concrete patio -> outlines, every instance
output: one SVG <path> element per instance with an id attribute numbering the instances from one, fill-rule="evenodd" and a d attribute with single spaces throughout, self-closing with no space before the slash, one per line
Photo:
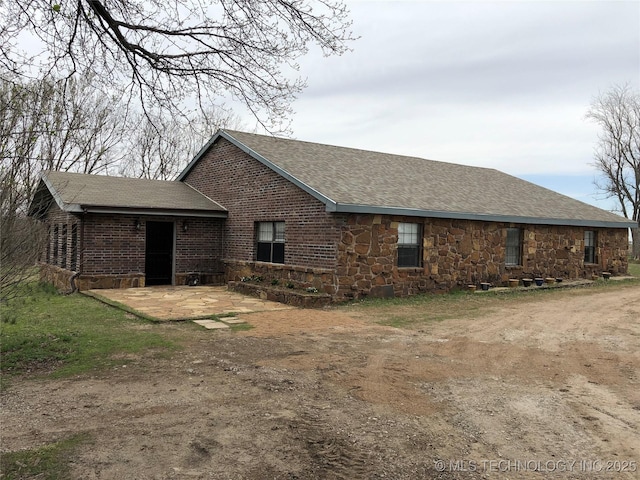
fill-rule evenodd
<path id="1" fill-rule="evenodd" d="M 158 320 L 178 320 L 202 318 L 207 316 L 234 313 L 247 313 L 261 311 L 267 311 L 286 310 L 294 308 L 280 303 L 247 296 L 227 290 L 227 286 L 208 286 L 159 286 L 139 288 L 115 289 L 103 289 L 89 290 L 84 293 L 99 299 L 122 304 L 135 311 Z"/>

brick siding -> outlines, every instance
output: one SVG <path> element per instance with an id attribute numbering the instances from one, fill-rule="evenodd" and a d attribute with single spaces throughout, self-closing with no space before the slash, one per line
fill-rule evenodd
<path id="1" fill-rule="evenodd" d="M 75 215 L 62 211 L 55 203 L 50 206 L 45 223 L 47 227 L 48 236 L 45 248 L 41 255 L 41 261 L 63 269 L 76 271 L 80 263 L 80 236 L 79 229 L 80 219 Z M 75 246 L 73 242 L 74 237 L 73 234 L 74 230 L 77 234 Z"/>
<path id="2" fill-rule="evenodd" d="M 324 204 L 256 160 L 225 139 L 220 139 L 194 167 L 184 181 L 228 209 L 229 213 L 224 232 L 223 256 L 225 260 L 249 262 L 255 261 L 256 241 L 255 222 L 268 221 L 285 221 L 285 264 L 309 267 L 335 268 L 339 228 L 336 223 L 336 218 L 326 212 Z"/>
<path id="3" fill-rule="evenodd" d="M 82 271 L 76 283 L 83 288 L 116 288 L 120 286 L 143 286 L 145 269 L 146 221 L 163 221 L 175 223 L 175 283 L 184 283 L 188 272 L 200 272 L 204 280 L 216 278 L 223 268 L 220 262 L 222 243 L 222 231 L 223 219 L 192 218 L 111 214 L 88 214 L 80 216 L 64 212 L 55 204 L 50 207 L 45 220 L 49 234 L 48 245 L 41 257 L 43 263 L 67 271 Z M 48 277 L 57 269 L 43 269 L 43 276 Z M 140 222 L 140 230 L 136 229 L 136 222 Z M 188 228 L 184 232 L 185 221 Z M 77 241 L 74 247 L 73 238 Z"/>

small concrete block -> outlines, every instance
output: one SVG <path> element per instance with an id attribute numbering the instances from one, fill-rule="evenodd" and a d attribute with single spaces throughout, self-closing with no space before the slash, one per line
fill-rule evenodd
<path id="1" fill-rule="evenodd" d="M 204 319 L 206 320 L 194 320 L 194 323 L 196 323 L 202 326 L 207 329 L 223 329 L 228 328 L 230 327 L 226 324 L 212 320 L 208 320 Z"/>

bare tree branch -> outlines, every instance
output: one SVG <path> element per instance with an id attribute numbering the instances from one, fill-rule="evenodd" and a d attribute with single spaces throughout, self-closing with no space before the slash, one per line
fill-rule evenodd
<path id="1" fill-rule="evenodd" d="M 343 54 L 352 38 L 347 8 L 338 0 L 80 0 L 55 3 L 48 0 L 3 1 L 6 13 L 0 21 L 0 41 L 3 45 L 0 63 L 12 67 L 22 75 L 37 75 L 42 71 L 71 76 L 75 74 L 90 75 L 104 88 L 126 87 L 130 95 L 153 109 L 160 107 L 183 113 L 185 101 L 192 101 L 206 108 L 231 97 L 244 103 L 262 124 L 272 130 L 282 125 L 290 111 L 290 103 L 305 85 L 298 74 L 296 61 L 312 46 L 320 48 L 325 55 Z M 26 63 L 16 41 L 18 34 L 30 33 L 44 49 L 39 61 L 41 70 L 34 71 L 33 63 Z"/>

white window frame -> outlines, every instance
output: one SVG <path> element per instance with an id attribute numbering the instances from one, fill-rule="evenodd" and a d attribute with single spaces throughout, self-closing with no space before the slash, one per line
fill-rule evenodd
<path id="1" fill-rule="evenodd" d="M 400 268 L 416 268 L 421 266 L 421 225 L 417 223 L 406 223 L 402 222 L 398 224 L 398 253 L 397 266 Z"/>

